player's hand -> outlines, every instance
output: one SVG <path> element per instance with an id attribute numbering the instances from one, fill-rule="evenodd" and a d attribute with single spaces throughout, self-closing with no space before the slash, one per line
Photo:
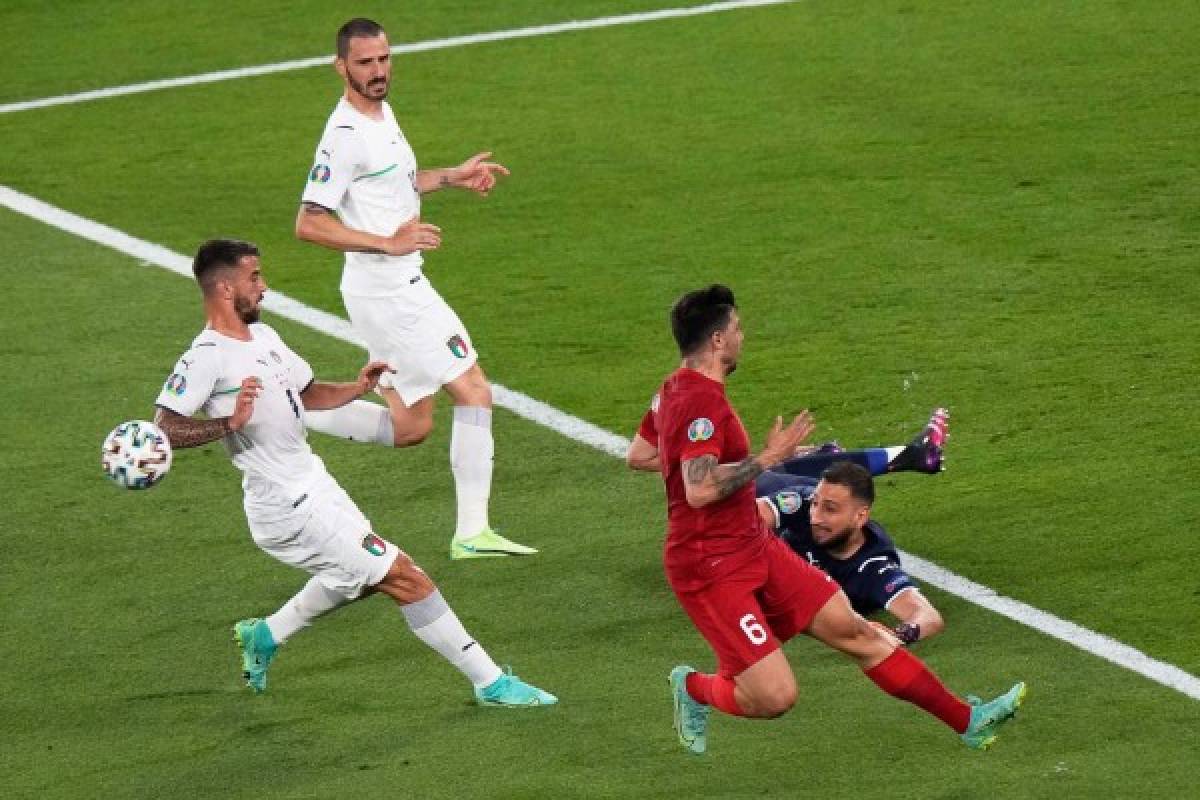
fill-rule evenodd
<path id="1" fill-rule="evenodd" d="M 441 231 L 437 226 L 421 222 L 419 217 L 414 217 L 399 226 L 391 236 L 384 239 L 384 245 L 381 249 L 387 254 L 395 256 L 405 255 L 414 252 L 435 249 L 441 245 Z"/>
<path id="2" fill-rule="evenodd" d="M 476 154 L 460 165 L 450 170 L 451 174 L 451 184 L 456 187 L 471 190 L 483 196 L 487 195 L 494 186 L 499 176 L 506 176 L 510 174 L 509 170 L 501 164 L 486 160 L 492 156 L 492 152 L 488 151 Z"/>
<path id="3" fill-rule="evenodd" d="M 774 424 L 767 437 L 766 443 L 760 456 L 761 463 L 768 468 L 792 456 L 796 449 L 815 429 L 815 424 L 809 411 L 805 410 L 796 415 L 790 424 L 784 426 L 782 417 L 776 417 Z"/>
<path id="4" fill-rule="evenodd" d="M 240 390 L 235 401 L 235 407 L 228 424 L 231 431 L 239 431 L 248 423 L 253 413 L 255 402 L 262 389 L 262 383 L 260 379 L 254 376 L 243 379 Z"/>
<path id="5" fill-rule="evenodd" d="M 395 372 L 386 361 L 371 361 L 363 367 L 360 371 L 357 382 L 358 395 L 361 396 L 375 389 L 381 376 L 385 372 Z"/>

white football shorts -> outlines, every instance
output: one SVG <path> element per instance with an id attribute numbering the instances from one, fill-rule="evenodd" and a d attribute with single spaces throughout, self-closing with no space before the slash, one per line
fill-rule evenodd
<path id="1" fill-rule="evenodd" d="M 393 544 L 374 533 L 369 522 L 344 490 L 326 473 L 311 488 L 296 498 L 282 498 L 277 502 L 265 502 L 265 498 L 247 495 L 245 507 L 251 535 L 259 548 L 279 561 L 306 571 L 318 579 L 323 586 L 350 599 L 356 599 L 382 580 L 401 551 Z"/>
<path id="2" fill-rule="evenodd" d="M 386 360 L 397 372 L 385 375 L 381 384 L 395 389 L 407 407 L 435 393 L 443 386 L 466 372 L 478 359 L 467 330 L 455 312 L 422 275 L 402 293 L 395 295 L 374 297 L 343 295 L 343 300 L 356 333 L 366 342 L 371 360 Z"/>

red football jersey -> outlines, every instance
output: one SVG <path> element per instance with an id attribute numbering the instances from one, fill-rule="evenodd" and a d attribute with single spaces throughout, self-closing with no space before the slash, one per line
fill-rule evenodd
<path id="1" fill-rule="evenodd" d="M 650 443 L 657 443 L 668 504 L 668 527 L 665 555 L 666 567 L 672 571 L 702 566 L 685 582 L 699 585 L 744 559 L 727 557 L 736 555 L 750 557 L 761 547 L 766 532 L 762 527 L 756 507 L 754 481 L 750 482 L 725 499 L 701 508 L 692 508 L 686 500 L 681 463 L 705 455 L 714 455 L 720 464 L 737 463 L 749 456 L 749 438 L 739 418 L 725 396 L 724 385 L 688 368 L 680 368 L 665 381 L 639 427 L 638 434 Z"/>

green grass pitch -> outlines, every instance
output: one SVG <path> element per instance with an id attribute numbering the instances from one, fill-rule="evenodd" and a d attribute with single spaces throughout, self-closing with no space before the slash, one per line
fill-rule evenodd
<path id="1" fill-rule="evenodd" d="M 757 442 L 775 414 L 810 407 L 824 437 L 855 445 L 903 441 L 937 404 L 953 410 L 949 472 L 882 481 L 876 513 L 906 549 L 1007 594 L 1200 675 L 1196 309 L 1200 306 L 1200 106 L 1196 8 L 1180 2 L 807 2 L 397 57 L 392 102 L 421 162 L 432 167 L 490 148 L 514 173 L 490 199 L 433 195 L 424 206 L 445 237 L 425 268 L 470 327 L 491 377 L 624 436 L 631 433 L 658 381 L 674 364 L 665 311 L 678 292 L 718 279 L 735 287 L 747 329 L 746 357 L 729 390 Z M 663 509 L 659 482 L 548 430 L 499 412 L 493 518 L 507 535 L 543 548 L 533 559 L 474 563 L 447 559 L 453 515 L 445 409 L 430 443 L 400 452 L 313 438 L 313 445 L 378 528 L 428 568 L 470 629 L 498 660 L 560 695 L 560 707 L 522 714 L 474 707 L 463 681 L 411 636 L 391 604 L 374 598 L 320 621 L 283 648 L 263 698 L 241 688 L 229 628 L 237 618 L 273 611 L 304 579 L 256 550 L 244 527 L 237 476 L 217 447 L 177 453 L 172 474 L 153 492 L 120 493 L 100 477 L 98 444 L 117 421 L 147 416 L 162 379 L 203 322 L 189 281 L 7 211 L 0 211 L 2 502 L 0 506 L 0 798 L 71 798 L 579 797 L 1060 798 L 1186 797 L 1195 794 L 1200 702 L 934 589 L 949 630 L 916 650 L 957 691 L 990 694 L 1021 678 L 1032 687 L 1026 709 L 988 754 L 968 752 L 936 721 L 881 694 L 846 661 L 805 640 L 786 646 L 802 687 L 798 708 L 774 722 L 713 718 L 708 757 L 686 758 L 672 738 L 665 674 L 675 663 L 712 660 L 670 595 L 659 567 Z M 307 304 L 340 314 L 337 255 L 294 241 L 290 229 L 314 144 L 339 88 L 331 69 L 313 69 L 0 116 L 0 183 L 185 254 L 215 234 L 257 240 L 270 284 Z M 0 8 L 1 102 L 323 54 L 343 16 L 361 12 L 385 23 L 394 43 L 656 8 L 649 0 L 379 3 L 347 8 L 312 0 L 174 4 L 13 0 Z M 323 377 L 349 378 L 363 354 L 295 323 L 268 319 Z"/>

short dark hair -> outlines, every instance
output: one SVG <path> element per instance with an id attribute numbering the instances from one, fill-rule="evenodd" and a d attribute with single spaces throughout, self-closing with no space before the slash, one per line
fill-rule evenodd
<path id="1" fill-rule="evenodd" d="M 384 28 L 378 23 L 368 18 L 353 18 L 340 27 L 336 36 L 336 49 L 337 57 L 345 59 L 348 53 L 350 39 L 362 37 L 372 38 L 385 33 Z"/>
<path id="2" fill-rule="evenodd" d="M 241 258 L 248 256 L 260 256 L 257 245 L 246 241 L 230 239 L 212 239 L 203 243 L 198 250 L 193 262 L 193 273 L 202 290 L 208 293 L 220 271 L 237 267 Z"/>
<path id="3" fill-rule="evenodd" d="M 731 312 L 736 309 L 734 295 L 731 289 L 724 285 L 714 284 L 706 288 L 688 292 L 678 299 L 671 310 L 670 317 L 673 336 L 683 357 L 690 356 L 699 350 L 714 333 L 724 328 L 729 322 Z"/>
<path id="4" fill-rule="evenodd" d="M 875 498 L 875 492 L 873 479 L 869 471 L 863 467 L 850 461 L 837 461 L 823 471 L 821 477 L 824 482 L 844 486 L 848 488 L 852 496 L 869 506 L 873 505 Z"/>

